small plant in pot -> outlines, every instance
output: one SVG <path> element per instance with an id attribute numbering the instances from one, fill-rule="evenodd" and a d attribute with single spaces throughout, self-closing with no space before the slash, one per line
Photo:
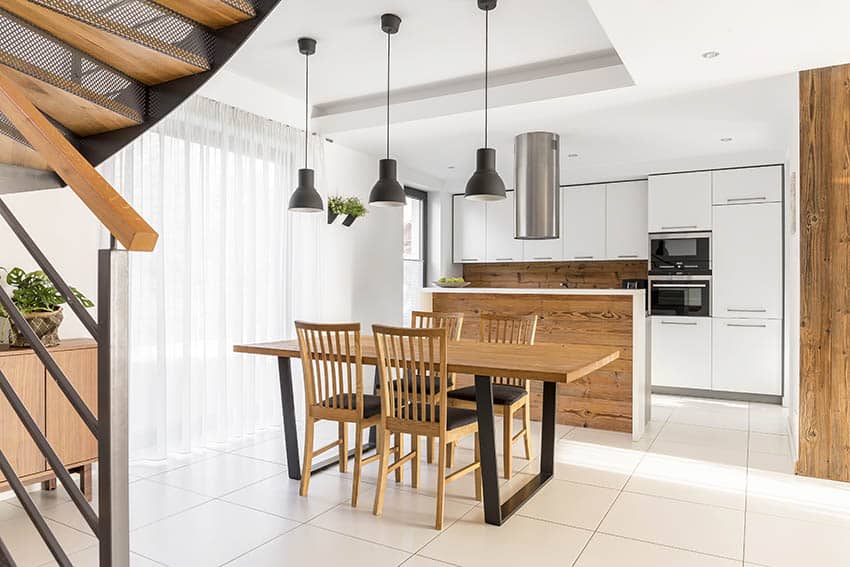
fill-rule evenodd
<path id="1" fill-rule="evenodd" d="M 345 214 L 346 198 L 339 196 L 332 196 L 328 198 L 328 224 L 332 224 L 339 215 Z"/>
<path id="2" fill-rule="evenodd" d="M 6 282 L 12 289 L 11 299 L 44 346 L 54 346 L 59 345 L 58 330 L 63 318 L 62 306 L 66 301 L 43 271 L 26 272 L 18 267 L 8 270 L 0 266 L 0 271 L 6 273 Z M 30 345 L 11 320 L 9 339 L 10 346 L 26 347 Z M 74 288 L 70 288 L 85 308 L 93 307 L 94 303 Z M 0 317 L 9 318 L 8 314 L 0 306 Z"/>
<path id="3" fill-rule="evenodd" d="M 347 215 L 343 223 L 346 226 L 351 226 L 356 219 L 366 215 L 368 211 L 363 203 L 356 197 L 350 197 L 345 199 L 344 213 Z"/>

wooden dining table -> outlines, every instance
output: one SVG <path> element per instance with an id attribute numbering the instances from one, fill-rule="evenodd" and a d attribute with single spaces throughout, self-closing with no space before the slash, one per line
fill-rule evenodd
<path id="1" fill-rule="evenodd" d="M 501 525 L 553 477 L 555 460 L 557 401 L 556 385 L 579 380 L 615 361 L 621 356 L 617 347 L 571 344 L 551 344 L 517 345 L 460 340 L 450 342 L 447 349 L 447 370 L 451 373 L 474 375 L 480 444 L 480 452 L 485 520 L 488 524 Z M 524 378 L 543 382 L 540 472 L 500 505 L 500 484 L 497 467 L 492 376 Z M 297 339 L 265 343 L 236 345 L 234 352 L 277 357 L 281 392 L 285 450 L 289 477 L 300 481 L 302 468 L 299 454 L 291 360 L 301 358 Z M 362 360 L 364 365 L 377 367 L 378 360 L 372 336 L 362 335 Z M 336 464 L 336 458 L 315 465 L 314 471 Z M 374 448 L 375 431 L 370 434 L 370 448 Z"/>

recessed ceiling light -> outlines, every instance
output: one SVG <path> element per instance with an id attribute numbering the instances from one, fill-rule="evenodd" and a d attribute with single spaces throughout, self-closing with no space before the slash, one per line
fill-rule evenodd
<path id="1" fill-rule="evenodd" d="M 730 142 L 734 139 L 731 137 L 724 137 L 719 140 L 722 142 Z"/>
<path id="2" fill-rule="evenodd" d="M 570 153 L 566 155 L 568 156 L 566 157 L 571 158 L 575 158 L 579 157 L 579 154 L 577 153 Z"/>
<path id="3" fill-rule="evenodd" d="M 719 56 L 720 52 L 714 50 L 710 50 L 710 51 L 703 52 L 701 55 L 702 58 L 708 60 L 713 59 Z"/>

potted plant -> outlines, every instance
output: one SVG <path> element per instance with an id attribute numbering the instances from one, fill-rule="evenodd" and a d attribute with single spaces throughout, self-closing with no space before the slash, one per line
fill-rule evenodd
<path id="1" fill-rule="evenodd" d="M 346 199 L 340 196 L 332 196 L 328 198 L 328 224 L 332 224 L 338 216 L 345 213 Z"/>
<path id="2" fill-rule="evenodd" d="M 367 210 L 364 204 L 356 197 L 350 197 L 345 199 L 344 208 L 344 213 L 347 215 L 342 225 L 351 226 L 356 219 L 367 214 Z"/>
<path id="3" fill-rule="evenodd" d="M 44 346 L 55 346 L 59 344 L 58 329 L 63 319 L 62 306 L 66 301 L 43 271 L 26 272 L 18 267 L 9 270 L 0 267 L 6 274 L 6 282 L 12 289 L 11 299 Z M 22 347 L 31 346 L 10 319 L 9 342 L 11 346 Z M 72 286 L 72 291 L 85 308 L 93 307 L 94 303 Z M 0 317 L 9 318 L 8 314 L 0 306 Z"/>

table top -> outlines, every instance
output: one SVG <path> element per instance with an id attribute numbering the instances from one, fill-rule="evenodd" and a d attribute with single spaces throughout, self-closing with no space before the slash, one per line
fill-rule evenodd
<path id="1" fill-rule="evenodd" d="M 448 371 L 454 373 L 494 376 L 506 376 L 561 383 L 568 383 L 582 378 L 617 360 L 621 356 L 618 348 L 593 345 L 540 343 L 533 345 L 516 345 L 462 340 L 449 342 L 447 356 Z M 301 357 L 298 343 L 295 339 L 275 342 L 239 345 L 234 346 L 234 352 L 289 358 Z M 365 365 L 377 366 L 377 356 L 373 338 L 369 335 L 361 335 L 362 360 Z"/>

